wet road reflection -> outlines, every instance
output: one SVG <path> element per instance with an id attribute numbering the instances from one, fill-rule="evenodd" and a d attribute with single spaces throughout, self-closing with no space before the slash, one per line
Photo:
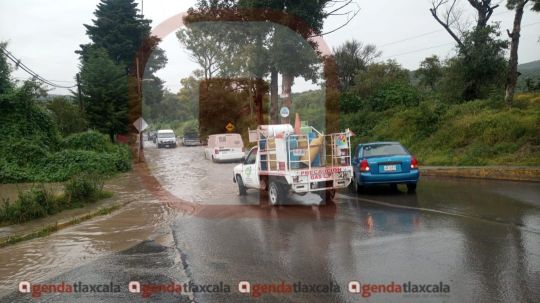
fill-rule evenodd
<path id="1" fill-rule="evenodd" d="M 146 157 L 149 170 L 137 170 L 138 177 L 132 175 L 118 185 L 120 199 L 135 199 L 134 203 L 112 215 L 94 220 L 47 237 L 2 249 L 0 274 L 2 291 L 7 292 L 20 279 L 38 280 L 125 281 L 136 278 L 142 282 L 182 282 L 191 281 L 202 284 L 227 283 L 234 287 L 243 280 L 259 283 L 297 282 L 322 284 L 335 283 L 341 286 L 341 292 L 325 293 L 266 294 L 256 299 L 234 291 L 228 294 L 196 293 L 189 295 L 198 302 L 233 302 L 240 301 L 277 302 L 534 302 L 540 295 L 540 187 L 534 183 L 525 183 L 429 178 L 422 178 L 416 194 L 407 194 L 404 189 L 393 193 L 388 187 L 372 188 L 360 194 L 342 191 L 334 203 L 318 206 L 320 199 L 316 196 L 292 197 L 286 206 L 272 207 L 254 190 L 244 197 L 237 196 L 236 187 L 232 180 L 232 164 L 215 164 L 204 159 L 201 147 L 158 150 L 147 144 Z M 400 283 L 449 284 L 451 293 L 435 296 L 372 293 L 369 297 L 348 293 L 346 286 L 351 279 L 366 283 Z M 118 295 L 98 296 L 92 299 L 104 302 L 139 302 L 124 292 Z M 10 301 L 25 301 L 25 297 L 11 292 Z M 70 297 L 55 297 L 56 302 L 70 302 Z"/>

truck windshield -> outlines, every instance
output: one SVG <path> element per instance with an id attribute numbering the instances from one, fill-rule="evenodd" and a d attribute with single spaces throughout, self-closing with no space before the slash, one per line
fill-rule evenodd
<path id="1" fill-rule="evenodd" d="M 408 155 L 408 152 L 399 144 L 374 144 L 372 145 L 367 145 L 363 147 L 363 157 L 367 158 L 372 157 L 382 156 L 403 155 Z"/>
<path id="2" fill-rule="evenodd" d="M 257 149 L 258 148 L 256 148 L 252 150 L 248 156 L 245 161 L 245 164 L 250 165 L 250 164 L 254 164 L 256 163 Z"/>

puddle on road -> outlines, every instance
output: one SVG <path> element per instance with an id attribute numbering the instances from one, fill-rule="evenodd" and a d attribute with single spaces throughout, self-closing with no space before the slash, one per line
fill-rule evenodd
<path id="1" fill-rule="evenodd" d="M 145 158 L 151 172 L 165 189 L 177 197 L 186 201 L 197 203 L 212 204 L 239 204 L 235 185 L 232 181 L 232 174 L 233 168 L 239 163 L 214 163 L 204 158 L 204 147 L 200 146 L 196 147 L 185 147 L 181 146 L 173 149 L 157 149 L 154 144 L 147 143 L 145 147 Z M 254 199 L 247 204 L 257 204 L 259 199 Z"/>
<path id="2" fill-rule="evenodd" d="M 1 249 L 0 260 L 0 295 L 15 291 L 20 281 L 41 281 L 59 274 L 66 270 L 79 266 L 102 255 L 126 249 L 142 241 L 159 237 L 166 232 L 162 229 L 177 213 L 158 201 L 141 186 L 138 177 L 133 173 L 127 173 L 112 179 L 107 184 L 108 189 L 115 192 L 115 200 L 120 203 L 131 202 L 123 208 L 111 214 L 93 219 L 55 233 L 47 237 L 35 239 L 10 246 Z"/>

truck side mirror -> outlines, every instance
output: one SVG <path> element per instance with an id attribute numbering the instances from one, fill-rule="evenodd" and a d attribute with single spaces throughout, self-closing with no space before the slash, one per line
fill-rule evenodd
<path id="1" fill-rule="evenodd" d="M 241 160 L 243 164 L 244 162 L 245 164 L 246 158 L 246 156 L 244 155 Z"/>

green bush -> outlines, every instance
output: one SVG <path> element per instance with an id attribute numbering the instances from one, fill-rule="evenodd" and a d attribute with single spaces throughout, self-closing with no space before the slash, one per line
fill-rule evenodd
<path id="1" fill-rule="evenodd" d="M 29 182 L 41 182 L 64 181 L 75 175 L 85 172 L 96 172 L 106 175 L 110 175 L 120 171 L 125 171 L 131 168 L 130 152 L 127 146 L 121 146 L 111 143 L 107 136 L 95 131 L 90 131 L 72 135 L 64 139 L 60 138 L 57 125 L 51 115 L 51 111 L 44 108 L 43 104 L 35 101 L 39 89 L 31 82 L 26 82 L 23 86 L 0 95 L 0 123 L 4 136 L 0 143 L 0 183 Z"/>
<path id="2" fill-rule="evenodd" d="M 42 160 L 40 164 L 35 168 L 37 181 L 64 181 L 75 175 L 86 172 L 102 174 L 103 175 L 110 175 L 116 172 L 115 158 L 114 154 L 100 153 L 94 151 L 78 150 L 61 150 L 63 151 L 51 154 L 46 158 Z"/>
<path id="3" fill-rule="evenodd" d="M 22 166 L 27 166 L 33 163 L 37 160 L 45 158 L 47 155 L 47 150 L 41 146 L 36 144 L 32 141 L 24 139 L 8 142 L 2 151 L 4 160 L 17 165 Z"/>
<path id="4" fill-rule="evenodd" d="M 62 146 L 67 149 L 82 150 L 101 152 L 109 152 L 113 149 L 113 145 L 110 141 L 107 135 L 105 135 L 96 131 L 88 131 L 84 132 L 75 134 L 69 136 L 63 140 Z"/>
<path id="5" fill-rule="evenodd" d="M 19 192 L 18 198 L 14 203 L 10 203 L 10 201 L 5 201 L 0 209 L 0 222 L 22 223 L 29 220 L 46 216 L 48 214 L 53 214 L 57 212 L 59 208 L 57 196 L 56 198 L 51 191 L 47 190 L 43 185 L 42 186 L 25 191 Z"/>
<path id="6" fill-rule="evenodd" d="M 103 188 L 104 184 L 103 180 L 98 175 L 92 174 L 83 174 L 74 177 L 69 180 L 65 185 L 65 193 L 67 200 L 71 203 L 84 202 L 93 202 L 97 200 L 103 192 Z"/>
<path id="7" fill-rule="evenodd" d="M 91 203 L 103 198 L 109 197 L 113 194 L 103 191 L 104 183 L 102 176 L 94 174 L 83 174 L 73 177 L 64 184 L 64 193 L 61 195 L 56 195 L 42 184 L 25 191 L 20 191 L 17 200 L 13 202 L 6 200 L 0 202 L 0 223 L 20 223 L 54 214 L 65 210 L 84 206 L 85 203 Z"/>

